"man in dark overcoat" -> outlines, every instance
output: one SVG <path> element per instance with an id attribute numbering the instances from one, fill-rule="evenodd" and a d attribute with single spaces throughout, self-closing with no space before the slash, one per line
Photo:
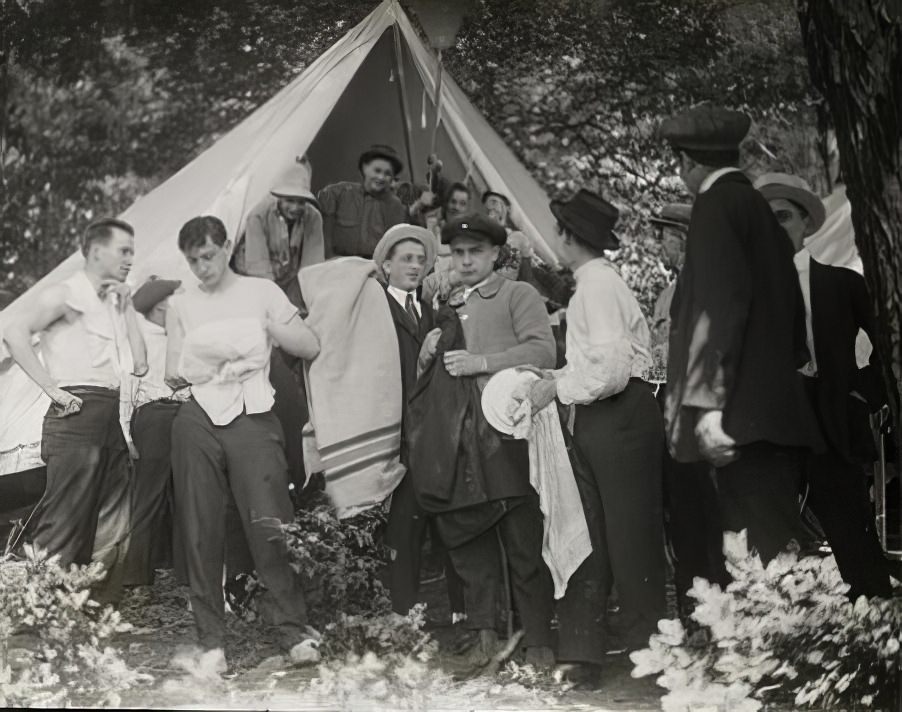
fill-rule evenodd
<path id="1" fill-rule="evenodd" d="M 688 233 L 685 265 L 679 277 L 672 307 L 665 414 L 670 451 L 679 462 L 706 460 L 714 465 L 723 527 L 728 531 L 747 530 L 749 544 L 768 562 L 800 534 L 798 492 L 804 459 L 810 450 L 823 447 L 798 368 L 807 361 L 804 306 L 788 240 L 765 200 L 737 167 L 740 144 L 751 126 L 748 115 L 705 104 L 664 121 L 660 133 L 680 156 L 680 177 L 695 197 Z"/>

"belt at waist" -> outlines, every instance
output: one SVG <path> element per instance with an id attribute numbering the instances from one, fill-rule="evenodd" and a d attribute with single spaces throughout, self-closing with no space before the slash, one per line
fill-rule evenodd
<path id="1" fill-rule="evenodd" d="M 635 384 L 640 385 L 648 389 L 654 393 L 657 389 L 657 384 L 652 383 L 638 377 L 630 377 L 628 384 Z"/>
<path id="2" fill-rule="evenodd" d="M 60 388 L 73 395 L 80 396 L 94 396 L 112 398 L 118 399 L 119 395 L 119 390 L 115 388 L 87 385 L 67 385 Z"/>

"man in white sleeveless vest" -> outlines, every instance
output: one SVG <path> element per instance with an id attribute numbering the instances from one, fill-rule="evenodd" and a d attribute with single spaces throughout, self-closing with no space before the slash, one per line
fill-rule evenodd
<path id="1" fill-rule="evenodd" d="M 46 490 L 35 511 L 30 538 L 51 555 L 59 554 L 61 565 L 89 563 L 95 548 L 95 539 L 104 543 L 102 559 L 111 570 L 106 585 L 95 594 L 100 599 L 113 600 L 118 596 L 117 571 L 124 555 L 124 541 L 107 530 L 128 511 L 128 449 L 120 421 L 120 384 L 132 374 L 141 375 L 147 371 L 145 347 L 137 323 L 128 286 L 124 282 L 132 266 L 134 254 L 134 230 L 128 223 L 107 217 L 88 225 L 82 240 L 85 268 L 40 294 L 33 309 L 9 325 L 4 336 L 10 352 L 20 367 L 42 388 L 52 401 L 44 420 L 42 436 L 42 456 L 47 466 Z M 42 363 L 32 345 L 32 336 L 41 334 Z"/>

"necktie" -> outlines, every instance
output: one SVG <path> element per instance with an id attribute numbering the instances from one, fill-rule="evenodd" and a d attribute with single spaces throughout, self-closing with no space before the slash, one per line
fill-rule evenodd
<path id="1" fill-rule="evenodd" d="M 419 317 L 416 310 L 414 305 L 414 301 L 412 293 L 408 293 L 406 298 L 405 305 L 405 309 L 408 314 L 413 320 L 414 324 L 419 325 Z"/>

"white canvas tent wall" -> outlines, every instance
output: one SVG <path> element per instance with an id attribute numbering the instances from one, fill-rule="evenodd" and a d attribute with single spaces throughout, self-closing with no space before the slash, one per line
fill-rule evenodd
<path id="1" fill-rule="evenodd" d="M 397 93 L 398 73 L 394 53 L 394 31 L 398 31 L 412 122 L 411 138 L 415 179 L 423 181 L 432 128 L 437 67 L 432 52 L 426 48 L 396 0 L 386 0 L 281 91 L 183 169 L 135 203 L 120 216 L 136 227 L 136 263 L 128 281 L 139 285 L 151 274 L 194 281 L 176 245 L 177 230 L 189 219 L 200 214 L 215 214 L 223 220 L 231 236 L 242 232 L 247 212 L 268 193 L 275 180 L 297 156 L 307 152 L 313 165 L 314 188 L 339 180 L 356 179 L 358 154 L 372 143 L 391 143 L 404 157 L 404 125 Z M 444 174 L 452 180 L 468 175 L 478 192 L 488 187 L 510 196 L 515 220 L 543 259 L 552 263 L 558 261 L 543 237 L 555 228 L 545 193 L 446 72 L 442 88 L 442 121 L 436 147 L 445 164 Z M 0 475 L 40 465 L 37 453 L 41 417 L 47 406 L 46 398 L 17 367 L 7 364 L 0 372 Z M 0 326 L 30 306 L 41 289 L 67 278 L 83 265 L 82 255 L 76 252 L 0 313 Z M 410 179 L 409 165 L 400 178 Z M 425 102 L 427 122 L 420 121 Z"/>

